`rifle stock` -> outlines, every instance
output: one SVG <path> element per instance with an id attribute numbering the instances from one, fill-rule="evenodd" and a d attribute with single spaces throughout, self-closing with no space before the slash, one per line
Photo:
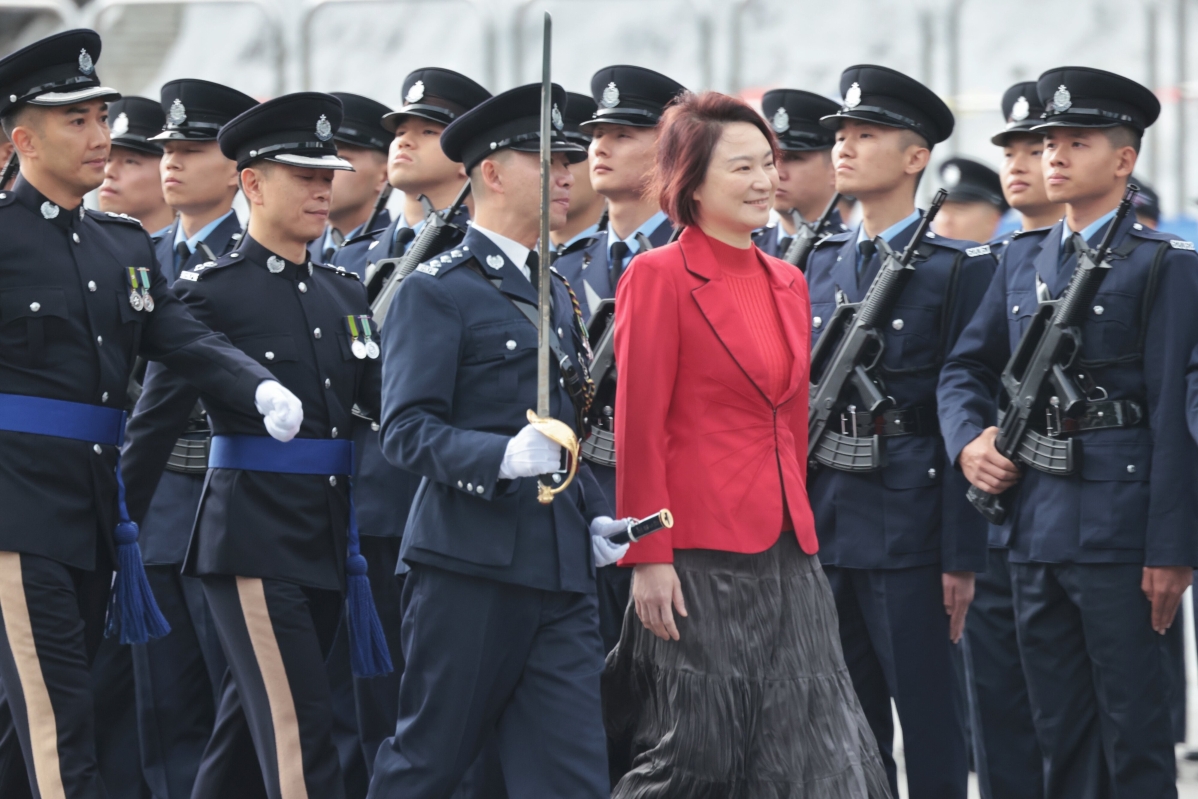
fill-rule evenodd
<path id="1" fill-rule="evenodd" d="M 1073 239 L 1080 260 L 1060 300 L 1044 300 L 1002 372 L 1002 408 L 995 443 L 997 451 L 1012 462 L 1021 462 L 1050 474 L 1067 475 L 1075 470 L 1073 439 L 1043 434 L 1030 428 L 1035 413 L 1048 413 L 1058 417 L 1073 417 L 1084 411 L 1087 397 L 1068 372 L 1081 348 L 1080 325 L 1110 267 L 1106 262 L 1115 234 L 1130 212 L 1138 187 L 1130 184 L 1098 248 L 1092 252 L 1076 232 Z M 1002 525 L 1010 512 L 1006 494 L 991 494 L 971 485 L 967 493 L 968 500 L 991 524 Z"/>

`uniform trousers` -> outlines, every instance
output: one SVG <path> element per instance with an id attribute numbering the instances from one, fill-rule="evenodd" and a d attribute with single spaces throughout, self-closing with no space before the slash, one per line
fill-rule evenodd
<path id="1" fill-rule="evenodd" d="M 1018 639 L 1036 731 L 1045 759 L 1045 795 L 1054 799 L 1112 796 L 1163 799 L 1177 796 L 1175 758 L 1169 702 L 1172 692 L 1165 639 L 1151 629 L 1151 606 L 1141 590 L 1142 566 L 1138 564 L 1072 564 L 1010 563 Z"/>
<path id="2" fill-rule="evenodd" d="M 136 682 L 136 705 L 141 736 L 140 745 L 142 767 L 155 799 L 189 799 L 202 756 L 212 732 L 222 683 L 227 665 L 201 583 L 198 579 L 181 575 L 178 565 L 146 566 L 146 573 L 158 604 L 171 627 L 171 632 L 167 637 L 131 647 L 133 672 Z"/>
<path id="3" fill-rule="evenodd" d="M 403 652 L 406 663 L 400 685 L 398 726 L 378 750 L 369 797 L 373 799 L 447 799 L 490 739 L 495 739 L 507 791 L 513 799 L 568 797 L 575 799 L 607 799 L 610 793 L 600 696 L 600 676 L 604 666 L 595 595 L 540 590 L 414 564 L 404 583 Z"/>
<path id="4" fill-rule="evenodd" d="M 823 566 L 835 599 L 845 660 L 866 716 L 875 735 L 894 797 L 899 796 L 896 767 L 893 756 L 892 698 L 902 727 L 909 799 L 963 799 L 967 796 L 968 760 L 949 631 L 943 604 L 942 572 L 939 564 L 920 567 L 870 570 Z"/>
<path id="5" fill-rule="evenodd" d="M 340 592 L 314 589 L 279 580 L 229 576 L 201 576 L 232 679 L 221 698 L 213 739 L 214 745 L 228 742 L 217 738 L 224 722 L 235 721 L 236 714 L 244 712 L 269 799 L 344 799 L 344 785 L 332 736 L 332 699 L 325 663 L 344 609 Z M 205 799 L 198 786 L 193 799 Z"/>
<path id="6" fill-rule="evenodd" d="M 1044 799 L 1044 772 L 1043 759 L 1036 736 L 1017 638 L 1007 549 L 991 548 L 988 553 L 987 571 L 977 575 L 974 600 L 969 609 L 964 640 L 972 677 L 968 685 L 972 705 L 974 757 L 982 799 Z"/>
<path id="7" fill-rule="evenodd" d="M 78 570 L 42 556 L 0 551 L 0 675 L 34 799 L 106 799 L 107 795 L 97 763 L 94 695 L 90 668 L 101 643 L 112 573 L 103 547 L 99 548 L 103 557 L 95 571 Z"/>
<path id="8" fill-rule="evenodd" d="M 95 722 L 99 734 L 96 741 L 97 762 L 109 799 L 151 799 L 152 795 L 144 776 L 140 761 L 130 755 L 139 749 L 138 715 L 131 646 L 120 643 L 117 638 L 103 638 L 91 667 L 95 712 Z"/>

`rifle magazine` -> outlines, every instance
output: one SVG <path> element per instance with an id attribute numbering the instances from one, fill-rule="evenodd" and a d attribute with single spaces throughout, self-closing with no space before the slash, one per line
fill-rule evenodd
<path id="1" fill-rule="evenodd" d="M 844 435 L 828 430 L 818 443 L 814 453 L 815 460 L 827 467 L 848 472 L 873 472 L 885 466 L 885 458 L 880 436 L 858 437 Z"/>
<path id="2" fill-rule="evenodd" d="M 1061 476 L 1072 474 L 1075 468 L 1074 439 L 1055 439 L 1034 431 L 1028 431 L 1018 447 L 1017 456 L 1019 460 L 1044 473 Z"/>
<path id="3" fill-rule="evenodd" d="M 615 439 L 613 434 L 597 426 L 592 426 L 588 436 L 581 445 L 581 457 L 588 462 L 603 466 L 614 468 L 616 463 Z"/>

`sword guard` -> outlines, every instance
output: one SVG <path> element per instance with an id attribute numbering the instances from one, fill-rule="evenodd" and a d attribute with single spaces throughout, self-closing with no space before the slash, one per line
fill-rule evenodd
<path id="1" fill-rule="evenodd" d="M 543 435 L 561 446 L 567 451 L 568 465 L 566 477 L 558 486 L 548 486 L 538 480 L 538 502 L 546 505 L 552 503 L 555 496 L 563 491 L 571 484 L 577 473 L 579 459 L 580 443 L 573 430 L 565 423 L 555 418 L 539 416 L 530 409 L 527 413 L 527 422 Z"/>

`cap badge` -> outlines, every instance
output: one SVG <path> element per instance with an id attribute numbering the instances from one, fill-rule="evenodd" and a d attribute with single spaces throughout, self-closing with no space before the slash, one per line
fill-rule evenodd
<path id="1" fill-rule="evenodd" d="M 779 107 L 773 117 L 772 122 L 772 127 L 775 132 L 779 134 L 785 133 L 789 128 L 789 117 L 788 113 L 784 107 Z"/>
<path id="2" fill-rule="evenodd" d="M 85 75 L 89 75 L 93 73 L 94 67 L 94 61 L 86 49 L 81 49 L 78 61 L 78 70 Z"/>
<path id="3" fill-rule="evenodd" d="M 267 268 L 271 273 L 276 274 L 282 272 L 285 267 L 285 261 L 277 256 L 272 255 L 267 258 Z"/>
<path id="4" fill-rule="evenodd" d="M 60 208 L 56 205 L 49 201 L 44 201 L 40 207 L 40 211 L 43 217 L 48 220 L 56 218 L 60 212 Z"/>
<path id="5" fill-rule="evenodd" d="M 1067 111 L 1072 105 L 1071 95 L 1066 86 L 1062 84 L 1058 88 L 1054 94 L 1053 99 L 1053 105 L 1056 112 L 1061 113 Z"/>
<path id="6" fill-rule="evenodd" d="M 1019 122 L 1024 120 L 1029 116 L 1030 110 L 1029 104 L 1025 96 L 1020 96 L 1013 105 L 1010 117 L 1010 121 Z"/>
<path id="7" fill-rule="evenodd" d="M 423 81 L 417 80 L 409 89 L 405 97 L 405 101 L 408 103 L 415 103 L 423 99 L 425 88 Z"/>
<path id="8" fill-rule="evenodd" d="M 492 268 L 497 270 L 502 268 L 505 262 L 502 256 L 495 254 L 486 256 L 487 265 Z"/>
<path id="9" fill-rule="evenodd" d="M 122 112 L 117 117 L 113 123 L 111 129 L 112 136 L 117 137 L 125 135 L 129 129 L 129 121 L 126 113 Z"/>
<path id="10" fill-rule="evenodd" d="M 858 83 L 853 82 L 844 97 L 845 108 L 852 109 L 858 106 L 861 101 L 861 88 Z"/>
<path id="11" fill-rule="evenodd" d="M 600 104 L 606 108 L 613 108 L 619 105 L 620 97 L 620 93 L 614 81 L 610 82 L 606 88 L 602 92 Z"/>
<path id="12" fill-rule="evenodd" d="M 315 132 L 318 139 L 323 142 L 328 140 L 332 137 L 333 133 L 332 127 L 326 115 L 321 115 L 316 124 Z"/>
<path id="13" fill-rule="evenodd" d="M 555 103 L 552 108 L 551 117 L 552 124 L 555 129 L 559 131 L 563 131 L 564 123 L 560 109 Z"/>
<path id="14" fill-rule="evenodd" d="M 185 123 L 187 119 L 186 109 L 180 99 L 176 98 L 172 103 L 168 113 L 168 124 L 172 127 L 177 127 Z"/>
<path id="15" fill-rule="evenodd" d="M 960 182 L 962 176 L 960 168 L 955 164 L 949 164 L 943 169 L 942 177 L 946 187 L 951 189 L 956 187 Z"/>

